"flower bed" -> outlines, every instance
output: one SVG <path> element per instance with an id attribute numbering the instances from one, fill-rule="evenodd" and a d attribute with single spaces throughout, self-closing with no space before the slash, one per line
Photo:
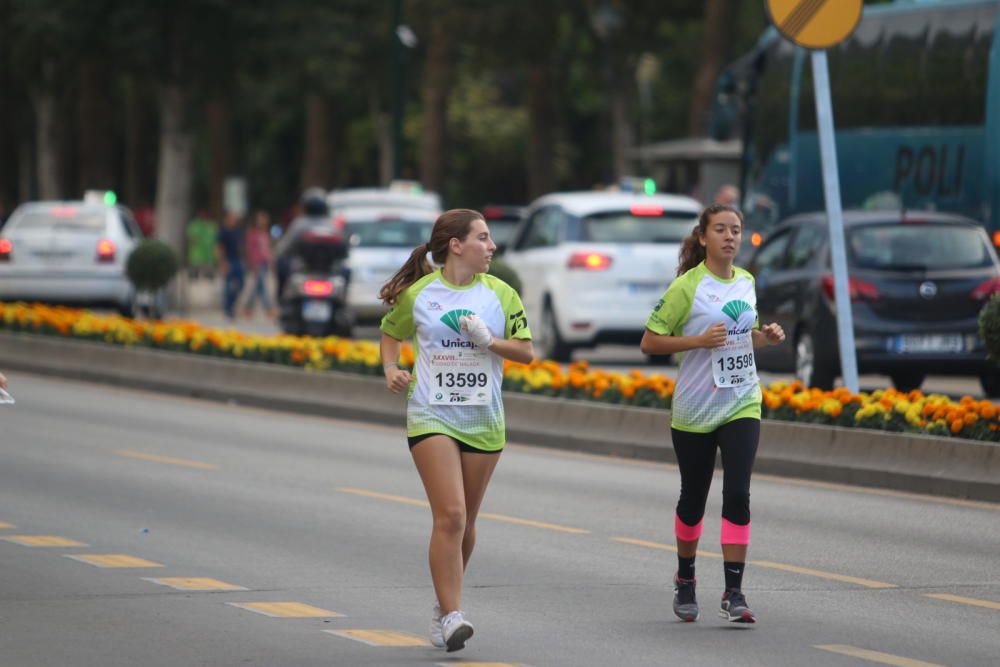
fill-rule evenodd
<path id="1" fill-rule="evenodd" d="M 378 344 L 372 341 L 286 336 L 258 336 L 210 328 L 188 321 L 145 322 L 111 315 L 97 315 L 85 310 L 21 303 L 0 303 L 0 330 L 69 337 L 126 346 L 136 346 L 294 366 L 317 371 L 334 370 L 380 376 L 382 372 Z M 964 397 L 957 402 L 946 396 L 890 390 L 853 394 L 842 388 L 831 391 L 805 388 L 798 382 L 777 382 L 763 389 L 763 417 L 779 420 L 1000 441 L 1000 411 L 995 403 Z M 637 370 L 621 373 L 592 369 L 586 361 L 563 365 L 550 361 L 537 361 L 527 365 L 505 362 L 504 389 L 542 396 L 596 401 L 639 407 L 669 408 L 675 384 L 672 378 L 662 375 L 645 375 Z M 400 361 L 405 366 L 413 365 L 413 347 L 404 344 Z"/>

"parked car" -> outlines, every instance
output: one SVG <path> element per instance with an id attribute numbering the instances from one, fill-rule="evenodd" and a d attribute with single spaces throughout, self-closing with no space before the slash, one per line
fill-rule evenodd
<path id="1" fill-rule="evenodd" d="M 526 207 L 488 204 L 480 209 L 487 222 L 493 241 L 497 244 L 498 252 L 503 252 L 509 245 L 518 226 L 525 215 Z"/>
<path id="2" fill-rule="evenodd" d="M 381 207 L 391 207 L 413 209 L 419 209 L 440 213 L 442 206 L 440 196 L 434 192 L 426 191 L 415 186 L 400 187 L 392 186 L 388 188 L 355 188 L 331 191 L 326 198 L 333 215 L 337 215 L 340 210 L 348 208 Z"/>
<path id="3" fill-rule="evenodd" d="M 437 210 L 386 206 L 363 206 L 337 209 L 336 216 L 344 221 L 351 248 L 347 262 L 351 275 L 348 290 L 348 302 L 359 323 L 371 323 L 380 319 L 388 310 L 382 303 L 378 296 L 382 287 L 402 265 L 417 245 L 429 241 L 433 224 L 439 214 Z"/>
<path id="4" fill-rule="evenodd" d="M 570 361 L 574 349 L 606 343 L 639 344 L 650 312 L 676 274 L 680 244 L 695 226 L 702 205 L 690 197 L 612 192 L 553 193 L 534 201 L 502 258 L 516 270 L 523 284 L 522 298 L 530 317 L 536 352 L 543 358 Z"/>
<path id="5" fill-rule="evenodd" d="M 1000 262 L 981 224 L 967 218 L 934 212 L 844 211 L 850 295 L 859 373 L 888 374 L 898 390 L 918 389 L 928 374 L 978 374 L 987 396 L 1000 394 L 1000 369 L 988 360 L 978 333 L 978 314 L 989 297 L 1000 290 Z M 762 370 L 793 372 L 807 386 L 830 389 L 840 372 L 834 288 L 825 212 L 796 216 L 776 226 L 753 255 L 747 267 L 756 277 L 759 320 L 779 322 L 792 344 L 757 349 L 757 364 Z"/>
<path id="6" fill-rule="evenodd" d="M 121 206 L 87 203 L 80 201 L 26 202 L 14 211 L 0 234 L 0 301 L 36 301 L 87 306 L 112 307 L 129 316 L 134 309 L 134 291 L 124 269 L 131 250 L 142 240 L 142 232 L 128 209 Z"/>

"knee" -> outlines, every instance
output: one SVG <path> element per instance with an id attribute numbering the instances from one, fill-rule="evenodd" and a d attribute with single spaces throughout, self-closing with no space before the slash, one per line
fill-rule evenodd
<path id="1" fill-rule="evenodd" d="M 435 514 L 434 521 L 434 526 L 435 530 L 451 535 L 457 536 L 462 535 L 466 532 L 466 512 L 464 506 L 460 505 L 453 505 L 444 508 L 439 512 Z"/>
<path id="2" fill-rule="evenodd" d="M 750 521 L 750 495 L 748 491 L 740 491 L 734 492 L 723 492 L 723 498 L 722 517 L 732 523 L 738 525 L 747 525 Z"/>

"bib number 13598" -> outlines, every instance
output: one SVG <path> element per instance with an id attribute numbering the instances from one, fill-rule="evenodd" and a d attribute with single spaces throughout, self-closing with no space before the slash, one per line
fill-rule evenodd
<path id="1" fill-rule="evenodd" d="M 757 375 L 751 337 L 748 333 L 739 335 L 730 336 L 725 345 L 712 351 L 712 371 L 714 383 L 718 388 L 747 386 L 757 381 Z"/>

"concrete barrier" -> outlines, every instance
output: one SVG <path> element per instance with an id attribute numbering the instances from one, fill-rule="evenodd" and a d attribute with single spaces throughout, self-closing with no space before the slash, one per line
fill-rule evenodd
<path id="1" fill-rule="evenodd" d="M 395 425 L 406 422 L 403 397 L 388 393 L 381 378 L 337 372 L 311 372 L 273 365 L 138 348 L 129 348 L 34 335 L 0 333 L 0 369 L 16 370 L 292 411 Z M 978 441 L 764 420 L 756 467 L 759 472 L 949 496 L 1000 502 L 1000 445 Z M 509 441 L 584 452 L 673 463 L 668 411 L 560 399 L 542 398 L 509 392 L 505 396 Z"/>

